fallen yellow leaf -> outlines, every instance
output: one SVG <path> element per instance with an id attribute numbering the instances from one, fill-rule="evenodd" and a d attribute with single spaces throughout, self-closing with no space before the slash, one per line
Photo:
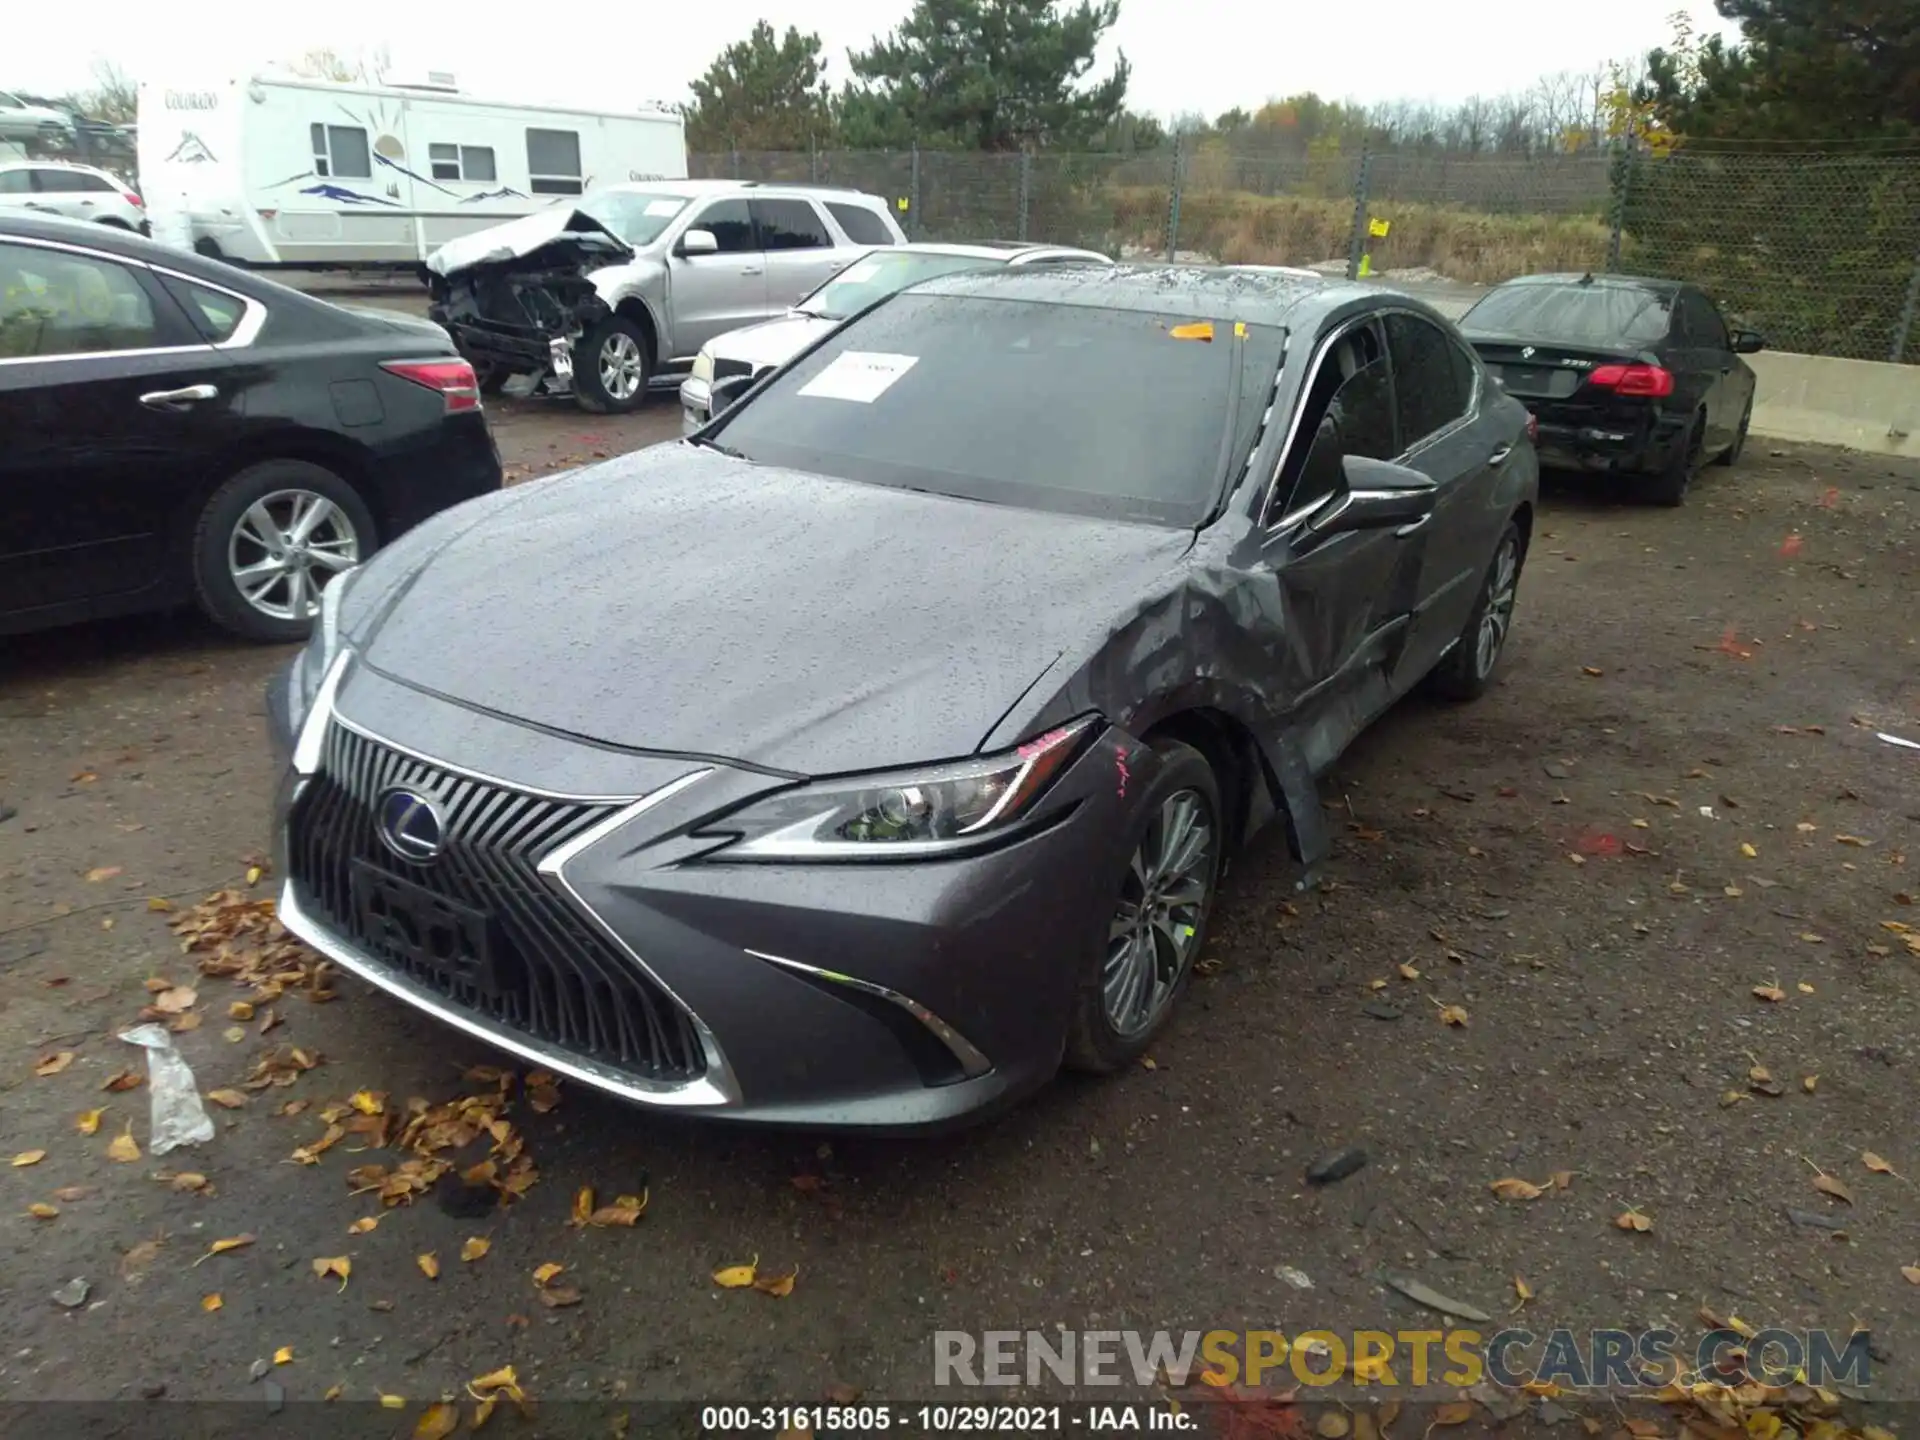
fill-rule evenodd
<path id="1" fill-rule="evenodd" d="M 1814 1093 L 1817 1091 L 1818 1075 L 1809 1075 L 1804 1077 L 1802 1082 L 1803 1090 L 1807 1093 Z"/>
<path id="2" fill-rule="evenodd" d="M 1470 1402 L 1458 1401 L 1440 1405 L 1432 1414 L 1432 1424 L 1438 1426 L 1452 1426 L 1462 1424 L 1472 1417 L 1474 1407 Z"/>
<path id="3" fill-rule="evenodd" d="M 1516 1275 L 1513 1280 L 1513 1285 L 1518 1299 L 1522 1304 L 1535 1298 L 1535 1292 L 1524 1278 Z"/>
<path id="4" fill-rule="evenodd" d="M 150 897 L 146 902 L 148 911 L 164 913 L 171 912 L 174 908 L 171 901 L 163 897 Z"/>
<path id="5" fill-rule="evenodd" d="M 403 1396 L 382 1393 L 379 1397 L 379 1403 L 384 1408 L 394 1410 L 404 1409 L 407 1402 Z"/>
<path id="6" fill-rule="evenodd" d="M 1787 993 L 1777 985 L 1761 985 L 1753 987 L 1752 992 L 1754 996 L 1771 1003 L 1778 1003 L 1784 1001 Z"/>
<path id="7" fill-rule="evenodd" d="M 1653 1227 L 1653 1220 L 1636 1210 L 1630 1209 L 1616 1217 L 1614 1222 L 1617 1228 L 1638 1233 L 1650 1232 Z"/>
<path id="8" fill-rule="evenodd" d="M 63 1050 L 44 1057 L 35 1064 L 35 1074 L 43 1078 L 58 1074 L 67 1068 L 76 1057 L 76 1052 L 69 1050 Z"/>
<path id="9" fill-rule="evenodd" d="M 468 1389 L 474 1393 L 483 1395 L 495 1390 L 518 1390 L 517 1376 L 514 1366 L 509 1364 L 469 1382 Z"/>
<path id="10" fill-rule="evenodd" d="M 109 1144 L 107 1153 L 109 1158 L 117 1162 L 126 1163 L 137 1161 L 141 1158 L 141 1149 L 132 1134 L 131 1121 L 127 1128 Z"/>
<path id="11" fill-rule="evenodd" d="M 1740 846 L 1740 853 L 1746 858 L 1757 858 L 1758 852 L 1756 848 L 1751 844 L 1743 841 Z"/>
<path id="12" fill-rule="evenodd" d="M 344 1291 L 351 1271 L 351 1263 L 349 1257 L 314 1258 L 311 1262 L 312 1270 L 317 1277 L 324 1278 L 336 1277 L 341 1281 L 339 1290 Z"/>
<path id="13" fill-rule="evenodd" d="M 250 887 L 257 885 L 263 874 L 262 867 L 255 865 L 248 868 L 246 872 L 246 884 Z"/>
<path id="14" fill-rule="evenodd" d="M 75 1127 L 82 1135 L 92 1135 L 97 1133 L 105 1111 L 103 1107 L 81 1112 L 75 1119 Z"/>
<path id="15" fill-rule="evenodd" d="M 476 1432 L 483 1428 L 491 1417 L 496 1405 L 496 1399 L 490 1395 L 475 1405 L 471 1426 L 472 1430 Z"/>
<path id="16" fill-rule="evenodd" d="M 1914 1285 L 1920 1286 L 1920 1266 L 1905 1266 L 1901 1268 L 1902 1276 Z"/>
<path id="17" fill-rule="evenodd" d="M 1558 1190 L 1566 1190 L 1570 1188 L 1575 1172 L 1563 1170 L 1553 1172 L 1550 1178 L 1551 1187 Z"/>
<path id="18" fill-rule="evenodd" d="M 440 1266 L 436 1254 L 430 1252 L 421 1254 L 416 1257 L 416 1264 L 423 1274 L 431 1280 L 439 1278 Z"/>
<path id="19" fill-rule="evenodd" d="M 251 1233 L 242 1235 L 214 1240 L 204 1254 L 193 1263 L 197 1265 L 208 1258 L 250 1246 L 255 1242 L 255 1237 Z"/>
<path id="20" fill-rule="evenodd" d="M 35 1218 L 43 1220 L 50 1220 L 57 1217 L 61 1213 L 56 1206 L 43 1202 L 34 1202 L 28 1206 L 28 1213 Z"/>
<path id="21" fill-rule="evenodd" d="M 219 1293 L 211 1293 L 204 1296 L 200 1304 L 202 1310 L 209 1313 L 223 1309 L 223 1299 Z"/>
<path id="22" fill-rule="evenodd" d="M 1447 1005 L 1440 1008 L 1439 1017 L 1443 1025 L 1460 1028 L 1465 1028 L 1468 1024 L 1468 1013 L 1465 1008 L 1458 1005 Z"/>
<path id="23" fill-rule="evenodd" d="M 776 1298 L 782 1298 L 792 1293 L 797 1277 L 797 1269 L 778 1276 L 757 1276 L 753 1282 L 753 1288 Z"/>
<path id="24" fill-rule="evenodd" d="M 1898 1175 L 1889 1163 L 1875 1152 L 1863 1152 L 1861 1157 L 1863 1165 L 1870 1171 L 1890 1175 Z"/>
<path id="25" fill-rule="evenodd" d="M 588 1224 L 601 1227 L 616 1226 L 632 1227 L 646 1210 L 648 1193 L 644 1192 L 638 1196 L 618 1196 L 614 1203 L 594 1210 L 588 1218 Z"/>
<path id="26" fill-rule="evenodd" d="M 594 1193 L 591 1187 L 583 1187 L 576 1192 L 568 1224 L 576 1226 L 583 1226 L 587 1224 L 594 1209 Z"/>
<path id="27" fill-rule="evenodd" d="M 359 1090 L 349 1097 L 349 1106 L 363 1115 L 374 1116 L 384 1113 L 384 1097 L 365 1090 Z"/>
<path id="28" fill-rule="evenodd" d="M 1413 965 L 1409 963 L 1403 963 L 1398 966 L 1398 972 L 1403 979 L 1410 981 L 1416 981 L 1421 978 L 1421 972 Z"/>
<path id="29" fill-rule="evenodd" d="M 254 1017 L 255 1008 L 252 1003 L 244 1001 L 234 1001 L 229 1004 L 228 1011 L 228 1018 L 237 1021 L 249 1021 Z"/>
<path id="30" fill-rule="evenodd" d="M 220 1089 L 209 1092 L 205 1097 L 224 1108 L 233 1109 L 241 1108 L 249 1103 L 249 1097 L 240 1091 L 232 1089 Z"/>
<path id="31" fill-rule="evenodd" d="M 378 1216 L 367 1216 L 355 1220 L 348 1226 L 348 1234 L 353 1235 L 364 1234 L 375 1229 L 380 1221 Z"/>
<path id="32" fill-rule="evenodd" d="M 91 883 L 100 883 L 122 874 L 122 867 L 116 866 L 107 867 L 97 867 L 88 871 L 86 875 L 87 881 Z"/>
<path id="33" fill-rule="evenodd" d="M 1214 326 L 1209 322 L 1198 322 L 1173 326 L 1168 331 L 1171 338 L 1182 340 L 1195 340 L 1211 342 L 1214 337 Z"/>
<path id="34" fill-rule="evenodd" d="M 276 1365 L 284 1365 L 292 1362 L 295 1358 L 293 1347 L 289 1346 L 279 1347 L 274 1353 L 272 1362 Z"/>
<path id="35" fill-rule="evenodd" d="M 414 1440 L 444 1440 L 459 1427 L 460 1415 L 457 1406 L 450 1402 L 440 1401 L 429 1407 L 419 1418 L 413 1430 Z"/>
<path id="36" fill-rule="evenodd" d="M 532 1274 L 533 1282 L 539 1286 L 544 1286 L 564 1271 L 565 1267 L 556 1263 L 548 1262 L 537 1267 Z"/>
<path id="37" fill-rule="evenodd" d="M 43 1149 L 34 1149 L 21 1152 L 14 1156 L 11 1163 L 14 1168 L 22 1168 L 36 1164 L 45 1158 L 47 1152 Z"/>
<path id="38" fill-rule="evenodd" d="M 1542 1187 L 1519 1177 L 1507 1177 L 1491 1183 L 1490 1188 L 1495 1195 L 1505 1200 L 1535 1200 L 1544 1193 Z"/>
<path id="39" fill-rule="evenodd" d="M 463 1261 L 469 1262 L 476 1261 L 486 1255 L 490 1249 L 491 1241 L 484 1237 L 475 1236 L 469 1238 L 463 1243 L 460 1254 Z"/>
<path id="40" fill-rule="evenodd" d="M 1823 1173 L 1815 1175 L 1811 1182 L 1814 1188 L 1849 1205 L 1853 1204 L 1853 1198 L 1847 1187 L 1838 1178 Z"/>
<path id="41" fill-rule="evenodd" d="M 756 1277 L 758 1256 L 744 1265 L 735 1265 L 720 1268 L 713 1272 L 713 1281 L 724 1288 L 741 1288 L 753 1285 Z"/>
<path id="42" fill-rule="evenodd" d="M 322 1397 L 323 1401 L 331 1402 L 339 1398 L 345 1388 L 342 1384 L 336 1383 L 325 1392 Z"/>

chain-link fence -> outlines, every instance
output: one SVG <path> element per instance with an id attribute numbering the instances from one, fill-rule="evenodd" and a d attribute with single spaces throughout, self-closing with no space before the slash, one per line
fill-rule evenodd
<path id="1" fill-rule="evenodd" d="M 951 151 L 730 153 L 693 156 L 693 175 L 839 185 L 881 194 L 893 202 L 909 237 L 930 240 L 1030 239 L 1087 246 L 1118 256 L 1314 266 L 1331 271 L 1481 287 L 1533 272 L 1615 270 L 1693 280 L 1705 286 L 1740 323 L 1764 332 L 1774 349 L 1920 363 L 1920 155 L 1732 153 L 1686 148 L 1664 155 L 1622 148 L 1516 158 L 1398 151 L 1277 156 L 1236 152 L 1216 140 L 1146 154 L 969 153 Z"/>

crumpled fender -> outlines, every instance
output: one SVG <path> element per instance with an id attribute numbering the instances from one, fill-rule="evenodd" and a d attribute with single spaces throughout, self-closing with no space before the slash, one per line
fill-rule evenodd
<path id="1" fill-rule="evenodd" d="M 668 266 L 660 258 L 640 257 L 628 262 L 595 270 L 586 276 L 601 299 L 615 312 L 632 303 L 638 303 L 647 312 L 657 338 L 659 351 L 658 360 L 673 359 L 677 354 L 672 316 Z"/>

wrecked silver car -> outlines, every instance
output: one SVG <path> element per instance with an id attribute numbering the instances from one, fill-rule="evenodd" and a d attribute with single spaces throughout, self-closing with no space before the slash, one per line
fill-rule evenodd
<path id="1" fill-rule="evenodd" d="M 473 365 L 483 393 L 497 393 L 509 378 L 522 373 L 563 392 L 571 387 L 574 350 L 579 340 L 613 313 L 590 279 L 592 271 L 631 257 L 632 249 L 599 220 L 577 208 L 555 207 L 452 241 L 429 257 L 426 266 L 430 296 L 429 318 L 448 330 L 462 356 Z"/>
<path id="2" fill-rule="evenodd" d="M 598 413 L 630 411 L 644 402 L 650 384 L 668 368 L 684 368 L 713 337 L 778 315 L 874 247 L 905 243 L 883 200 L 860 192 L 735 181 L 660 181 L 604 186 L 574 201 L 451 242 L 429 258 L 426 269 L 434 297 L 433 318 L 449 329 L 488 387 L 497 389 L 512 374 L 534 374 L 553 389 L 569 388 L 582 408 Z"/>

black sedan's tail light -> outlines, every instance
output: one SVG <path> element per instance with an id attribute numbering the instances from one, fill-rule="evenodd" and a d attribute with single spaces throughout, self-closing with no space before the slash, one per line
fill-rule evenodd
<path id="1" fill-rule="evenodd" d="M 481 410 L 481 403 L 476 374 L 471 364 L 463 359 L 435 359 L 431 360 L 397 360 L 381 362 L 382 368 L 404 379 L 438 392 L 443 396 L 447 415 Z"/>
<path id="2" fill-rule="evenodd" d="M 1645 364 L 1610 364 L 1597 367 L 1588 375 L 1588 383 L 1596 388 L 1609 389 L 1620 395 L 1658 398 L 1672 395 L 1674 391 L 1674 375 L 1661 366 Z"/>

